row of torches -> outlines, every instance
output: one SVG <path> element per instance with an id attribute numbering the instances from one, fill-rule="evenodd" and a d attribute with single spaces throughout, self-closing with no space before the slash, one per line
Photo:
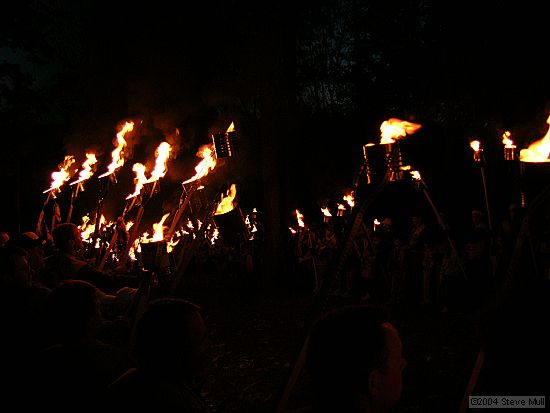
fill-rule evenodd
<path id="1" fill-rule="evenodd" d="M 385 162 L 390 181 L 401 180 L 406 172 L 409 172 L 414 181 L 425 187 L 420 172 L 403 163 L 399 145 L 394 145 L 398 140 L 418 131 L 422 125 L 392 118 L 383 122 L 380 128 L 381 134 L 380 144 L 385 150 Z M 166 174 L 168 161 L 172 148 L 168 142 L 162 142 L 155 151 L 155 166 L 149 177 L 146 176 L 146 167 L 140 163 L 135 163 L 132 168 L 135 174 L 135 191 L 126 197 L 127 201 L 140 195 L 145 184 L 155 183 Z M 141 243 L 166 241 L 168 253 L 178 242 L 180 237 L 190 233 L 182 228 L 164 233 L 166 227 L 164 223 L 171 213 L 166 213 L 159 222 L 153 225 L 153 236 L 149 237 L 148 231 L 144 233 L 135 240 L 129 252 L 132 259 Z M 127 133 L 133 131 L 134 122 L 126 122 L 116 135 L 115 148 L 111 154 L 112 161 L 107 167 L 107 171 L 97 178 L 109 177 L 125 164 L 124 151 L 127 143 L 124 138 Z M 519 160 L 523 162 L 549 162 L 550 148 L 550 128 L 546 135 L 526 148 L 521 150 Z M 214 143 L 200 146 L 197 156 L 203 159 L 195 168 L 195 175 L 181 184 L 184 185 L 201 179 L 216 167 L 216 156 Z M 70 172 L 75 160 L 72 155 L 68 155 L 59 166 L 59 171 L 53 172 L 51 187 L 43 192 L 48 194 L 44 207 L 50 198 L 60 192 L 64 183 L 69 181 L 72 175 L 78 171 Z M 93 176 L 98 161 L 94 153 L 86 153 L 86 157 L 77 179 L 69 183 L 70 186 L 77 185 L 73 193 L 69 215 L 67 221 L 69 222 L 73 202 L 79 192 L 84 190 L 84 182 Z M 236 187 L 234 183 L 227 194 L 220 201 L 215 214 L 222 214 L 231 211 L 234 206 L 233 201 L 236 195 Z M 516 145 L 510 138 L 510 132 L 506 131 L 502 137 L 505 161 L 514 161 Z M 363 146 L 365 172 L 368 184 L 372 183 L 374 177 L 372 166 L 369 162 L 369 151 L 377 144 L 369 143 Z M 80 227 L 83 239 L 89 243 L 95 228 L 95 224 L 89 224 L 90 218 L 85 216 Z M 473 140 L 470 145 L 474 152 L 474 161 L 481 162 L 483 149 L 479 140 Z M 295 212 L 298 231 L 305 226 L 302 215 L 297 208 Z M 354 206 L 353 191 L 343 196 L 351 210 Z M 327 207 L 322 207 L 321 211 L 326 223 L 333 216 Z M 256 228 L 247 215 L 246 224 L 250 233 L 256 232 Z M 100 221 L 100 228 L 109 229 L 114 223 L 106 223 L 102 214 Z M 215 227 L 209 235 L 212 243 L 218 238 L 219 232 Z M 344 216 L 346 209 L 344 204 L 338 204 L 338 216 Z M 234 132 L 233 122 L 225 133 Z M 134 224 L 130 221 L 125 225 L 128 231 Z M 188 219 L 187 227 L 193 230 L 193 223 Z M 289 227 L 291 233 L 297 233 L 296 229 Z M 546 122 L 550 123 L 550 116 Z M 174 236 L 179 237 L 174 241 Z M 95 243 L 100 241 L 96 238 Z M 377 223 L 375 218 L 375 229 Z"/>
<path id="2" fill-rule="evenodd" d="M 379 146 L 385 148 L 384 165 L 385 169 L 383 173 L 387 175 L 390 182 L 403 179 L 405 173 L 409 172 L 411 177 L 418 187 L 423 190 L 432 206 L 433 202 L 426 191 L 427 187 L 418 170 L 414 170 L 410 165 L 403 165 L 402 156 L 398 145 L 393 145 L 398 140 L 414 133 L 420 129 L 421 125 L 393 118 L 392 118 L 383 122 L 380 127 L 381 135 Z M 547 134 L 541 139 L 530 144 L 528 148 L 520 149 L 519 162 L 534 163 L 550 162 L 550 127 Z M 365 161 L 364 166 L 367 184 L 373 183 L 377 172 L 369 160 L 370 151 L 378 146 L 374 143 L 369 143 L 363 146 L 363 153 Z M 502 136 L 502 141 L 505 161 L 514 161 L 516 157 L 516 146 L 511 138 L 511 132 L 505 131 Z M 479 140 L 472 140 L 469 145 L 473 149 L 474 161 L 481 164 L 483 160 L 483 149 Z M 290 233 L 295 234 L 305 226 L 302 215 L 297 208 L 294 213 L 296 217 L 298 231 L 294 227 L 289 227 Z M 327 206 L 322 206 L 321 210 L 325 224 L 331 220 L 332 214 Z M 354 206 L 353 191 L 343 197 L 352 210 Z M 346 209 L 343 204 L 338 204 L 338 217 L 344 216 Z M 381 224 L 375 217 L 374 222 L 374 229 Z M 550 116 L 546 121 L 550 126 Z"/>
<path id="3" fill-rule="evenodd" d="M 172 225 L 170 232 L 166 233 L 168 226 L 164 225 L 171 213 L 165 213 L 159 222 L 153 224 L 152 237 L 147 231 L 134 239 L 128 249 L 128 254 L 132 261 L 136 259 L 135 253 L 141 251 L 141 244 L 161 241 L 166 242 L 166 250 L 170 253 L 183 236 L 191 234 L 195 238 L 193 222 L 188 218 L 186 226 L 177 229 Z M 134 192 L 127 196 L 125 200 L 131 200 L 126 206 L 123 215 L 130 210 L 146 184 L 151 183 L 155 184 L 166 175 L 168 161 L 173 147 L 167 142 L 162 142 L 155 151 L 155 165 L 149 177 L 147 177 L 145 164 L 135 163 L 132 168 L 135 175 L 134 181 L 135 187 Z M 108 222 L 104 216 L 98 217 L 99 223 L 99 235 L 96 229 L 96 222 L 92 223 L 88 214 L 82 217 L 82 223 L 79 227 L 83 241 L 88 245 L 95 244 L 91 247 L 99 250 L 102 239 L 101 232 L 105 233 L 115 227 L 116 223 L 112 221 Z M 72 166 L 75 162 L 74 156 L 68 154 L 59 166 L 59 170 L 51 174 L 52 180 L 50 188 L 43 192 L 48 194 L 44 206 L 61 191 L 63 186 L 79 170 L 71 171 Z M 127 143 L 124 136 L 129 132 L 133 132 L 134 122 L 126 122 L 116 135 L 115 148 L 111 154 L 112 161 L 107 167 L 107 171 L 97 178 L 104 178 L 114 174 L 125 162 L 124 153 Z M 195 175 L 181 184 L 185 185 L 200 180 L 216 167 L 217 156 L 214 143 L 201 146 L 196 155 L 202 159 L 195 168 Z M 77 185 L 72 194 L 67 222 L 70 222 L 73 203 L 79 191 L 84 191 L 84 182 L 93 176 L 98 162 L 94 153 L 86 153 L 86 159 L 83 163 L 77 179 L 69 183 L 70 186 Z M 216 209 L 215 215 L 225 214 L 234 208 L 234 200 L 236 196 L 236 185 L 232 184 L 226 194 L 222 194 Z M 206 236 L 212 244 L 219 238 L 219 231 L 214 222 L 208 224 Z M 257 230 L 255 225 L 247 215 L 245 223 L 252 239 Z M 126 231 L 130 231 L 135 222 L 129 221 L 125 224 Z M 44 213 L 43 207 L 36 230 L 40 231 L 41 223 Z M 226 135 L 235 131 L 233 122 L 227 130 Z M 109 241 L 105 241 L 105 247 L 110 251 Z M 204 189 L 203 185 L 195 186 L 197 190 Z M 198 230 L 203 224 L 198 219 Z M 257 213 L 254 208 L 253 217 Z M 53 229 L 55 221 L 51 221 Z"/>

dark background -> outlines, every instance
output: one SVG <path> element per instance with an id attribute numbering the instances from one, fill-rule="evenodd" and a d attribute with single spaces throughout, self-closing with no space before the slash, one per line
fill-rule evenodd
<path id="1" fill-rule="evenodd" d="M 495 212 L 517 196 L 519 165 L 503 163 L 501 136 L 508 129 L 520 150 L 546 134 L 549 106 L 545 9 L 541 4 L 504 5 L 497 2 L 457 2 L 441 4 L 435 1 L 366 2 L 355 0 L 300 2 L 203 1 L 194 3 L 158 1 L 140 6 L 132 2 L 80 1 L 20 1 L 0 17 L 0 116 L 2 127 L 1 179 L 4 185 L 2 230 L 30 230 L 34 226 L 53 172 L 66 154 L 74 154 L 79 164 L 88 148 L 95 148 L 101 154 L 99 171 L 109 163 L 112 141 L 121 122 L 133 118 L 138 126 L 131 139 L 132 157 L 118 177 L 117 192 L 106 200 L 108 210 L 115 214 L 133 188 L 131 166 L 135 162 L 150 162 L 155 146 L 178 128 L 181 135 L 158 201 L 151 218 L 154 222 L 180 193 L 180 182 L 193 175 L 198 146 L 209 142 L 211 133 L 224 131 L 233 120 L 239 132 L 239 165 L 231 179 L 239 181 L 243 208 L 257 207 L 267 215 L 268 226 L 286 228 L 296 207 L 309 218 L 317 220 L 321 204 L 337 201 L 352 184 L 362 160 L 362 145 L 380 140 L 379 124 L 392 117 L 419 123 L 424 127 L 403 142 L 405 161 L 421 171 L 435 202 L 450 218 L 484 207 L 480 170 L 472 163 L 471 139 L 481 139 L 485 148 L 487 183 Z M 75 218 L 93 209 L 99 185 L 92 179 L 76 204 Z M 60 193 L 60 205 L 67 206 L 67 191 Z M 407 194 L 402 207 L 412 204 Z"/>

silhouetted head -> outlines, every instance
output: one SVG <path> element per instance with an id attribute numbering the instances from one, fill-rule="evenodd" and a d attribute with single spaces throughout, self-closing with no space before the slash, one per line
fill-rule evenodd
<path id="1" fill-rule="evenodd" d="M 400 398 L 402 389 L 402 371 L 405 365 L 402 355 L 402 347 L 398 332 L 387 320 L 383 308 L 363 305 L 340 308 L 327 314 L 315 323 L 310 334 L 308 346 L 307 366 L 311 379 L 314 397 L 313 403 L 314 411 L 329 412 L 384 412 L 396 405 Z"/>
<path id="2" fill-rule="evenodd" d="M 146 371 L 171 379 L 177 379 L 190 380 L 202 370 L 205 357 L 205 326 L 200 313 L 200 308 L 194 304 L 183 299 L 161 298 L 151 302 L 139 320 L 136 327 L 134 347 L 134 356 L 140 368 Z"/>

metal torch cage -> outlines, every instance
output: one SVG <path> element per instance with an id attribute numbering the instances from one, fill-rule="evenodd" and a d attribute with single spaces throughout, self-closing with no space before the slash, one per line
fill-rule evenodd
<path id="1" fill-rule="evenodd" d="M 374 183 L 382 181 L 387 174 L 389 182 L 399 181 L 403 180 L 405 176 L 405 172 L 403 169 L 403 158 L 399 142 L 392 143 L 371 145 L 373 144 L 364 145 L 363 151 L 365 162 L 365 170 L 367 183 Z"/>
<path id="2" fill-rule="evenodd" d="M 223 158 L 234 157 L 236 156 L 236 142 L 237 138 L 236 131 L 229 131 L 231 132 L 219 133 L 213 134 L 213 141 L 217 159 Z"/>

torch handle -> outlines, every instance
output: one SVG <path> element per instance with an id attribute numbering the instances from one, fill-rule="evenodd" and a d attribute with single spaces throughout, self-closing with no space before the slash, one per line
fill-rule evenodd
<path id="1" fill-rule="evenodd" d="M 192 194 L 194 193 L 195 189 L 190 190 L 192 191 L 187 192 L 183 202 L 181 202 L 177 209 L 169 229 L 166 235 L 166 239 L 171 239 L 180 220 L 182 215 L 186 208 L 190 200 Z M 192 187 L 196 189 L 196 186 Z"/>
<path id="2" fill-rule="evenodd" d="M 113 235 L 110 241 L 109 245 L 105 250 L 105 252 L 97 268 L 100 271 L 102 271 L 106 262 L 107 259 L 112 249 L 116 242 L 118 233 L 117 227 L 116 229 L 115 227 Z"/>
<path id="3" fill-rule="evenodd" d="M 120 265 L 123 269 L 127 262 L 130 249 L 133 245 L 134 242 L 137 237 L 140 224 L 142 217 L 143 217 L 144 209 L 143 205 L 141 205 L 138 211 L 132 227 L 130 235 L 126 246 L 124 252 L 120 258 Z"/>

